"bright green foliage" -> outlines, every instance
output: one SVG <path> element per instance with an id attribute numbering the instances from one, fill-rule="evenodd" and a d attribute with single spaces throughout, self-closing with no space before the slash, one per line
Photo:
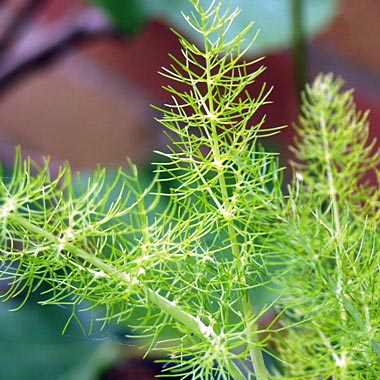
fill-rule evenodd
<path id="1" fill-rule="evenodd" d="M 297 131 L 299 137 L 294 151 L 299 161 L 294 165 L 295 175 L 282 225 L 283 231 L 277 236 L 276 245 L 286 265 L 277 282 L 286 290 L 282 302 L 288 310 L 282 320 L 301 325 L 288 331 L 280 347 L 280 357 L 286 361 L 284 379 L 377 379 L 380 372 L 380 317 L 379 306 L 380 296 L 379 257 L 380 239 L 378 227 L 378 212 L 379 190 L 372 187 L 365 181 L 365 176 L 375 169 L 379 162 L 379 153 L 374 151 L 374 142 L 368 143 L 367 115 L 356 112 L 351 90 L 342 92 L 342 81 L 334 79 L 330 75 L 318 77 L 305 93 L 303 111 Z"/>
<path id="2" fill-rule="evenodd" d="M 350 93 L 341 93 L 341 83 L 329 76 L 319 77 L 307 91 L 295 149 L 299 162 L 294 165 L 295 177 L 285 196 L 276 154 L 265 151 L 259 141 L 280 130 L 263 128 L 264 120 L 251 124 L 258 108 L 267 102 L 268 93 L 263 86 L 253 98 L 248 90 L 263 70 L 259 63 L 244 61 L 243 39 L 253 44 L 250 25 L 231 40 L 225 36 L 238 13 L 215 3 L 209 9 L 202 8 L 197 0 L 191 0 L 195 10 L 185 20 L 203 39 L 202 47 L 195 46 L 179 34 L 183 57 L 172 57 L 173 65 L 162 72 L 171 82 L 166 88 L 172 95 L 172 102 L 163 108 L 161 120 L 172 142 L 166 152 L 159 152 L 165 163 L 158 164 L 157 179 L 144 187 L 133 164 L 128 173 L 120 171 L 112 185 L 107 185 L 105 170 L 101 170 L 79 190 L 74 190 L 69 167 L 63 168 L 56 179 L 51 179 L 47 167 L 34 168 L 30 161 L 22 162 L 19 154 L 11 181 L 0 183 L 2 277 L 13 283 L 5 299 L 38 291 L 41 284 L 51 284 L 42 303 L 71 304 L 77 309 L 100 306 L 104 308 L 104 323 L 114 320 L 126 323 L 149 342 L 147 351 L 167 352 L 165 371 L 192 375 L 194 379 L 251 379 L 264 380 L 275 377 L 286 379 L 374 379 L 378 372 L 379 340 L 377 231 L 378 193 L 360 181 L 365 173 L 376 166 L 377 159 L 366 146 L 368 131 L 364 117 L 356 113 Z M 258 331 L 258 320 L 267 309 L 258 310 L 255 289 L 271 284 L 280 289 L 276 307 L 286 332 Z M 281 375 L 264 365 L 262 351 L 270 351 L 267 339 L 275 340 L 273 355 L 279 359 Z M 167 180 L 176 185 L 168 191 Z M 163 212 L 158 206 L 163 203 L 167 205 Z"/>

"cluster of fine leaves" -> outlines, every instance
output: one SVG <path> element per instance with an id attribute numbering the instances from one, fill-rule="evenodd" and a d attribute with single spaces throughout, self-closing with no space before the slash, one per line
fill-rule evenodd
<path id="1" fill-rule="evenodd" d="M 263 128 L 264 119 L 254 122 L 258 108 L 267 102 L 268 91 L 263 87 L 252 97 L 252 86 L 264 68 L 258 62 L 245 62 L 244 54 L 254 40 L 249 26 L 230 40 L 227 34 L 239 12 L 222 6 L 222 2 L 213 2 L 209 8 L 202 8 L 197 0 L 190 0 L 195 10 L 184 18 L 203 41 L 199 48 L 178 34 L 182 49 L 182 57 L 172 57 L 173 65 L 162 72 L 170 83 L 166 88 L 173 100 L 161 109 L 163 123 L 171 143 L 165 152 L 158 152 L 164 163 L 158 164 L 157 179 L 145 186 L 132 163 L 129 171 L 119 171 L 111 185 L 104 170 L 100 170 L 79 189 L 73 187 L 70 169 L 66 166 L 52 179 L 47 163 L 41 167 L 17 157 L 11 180 L 0 177 L 0 245 L 1 275 L 9 284 L 5 299 L 42 291 L 43 304 L 72 305 L 72 319 L 79 319 L 81 309 L 102 307 L 104 324 L 112 320 L 126 324 L 147 342 L 147 351 L 168 352 L 163 370 L 195 379 L 375 379 L 380 369 L 378 258 L 378 190 L 366 183 L 367 173 L 378 165 L 378 155 L 372 153 L 374 146 L 368 143 L 366 116 L 356 112 L 351 93 L 341 91 L 342 83 L 329 76 L 320 76 L 306 92 L 295 147 L 294 180 L 285 192 L 276 154 L 264 151 L 260 139 L 280 131 Z M 275 288 L 278 295 L 276 306 L 282 327 L 273 332 L 276 321 L 263 328 L 259 321 L 267 308 L 257 309 L 256 290 L 265 286 Z M 271 352 L 278 361 L 278 368 L 268 368 L 263 359 L 263 351 Z"/>
<path id="2" fill-rule="evenodd" d="M 180 82 L 182 91 L 168 85 L 167 89 L 172 95 L 172 104 L 165 106 L 161 123 L 166 126 L 172 144 L 163 155 L 166 159 L 157 169 L 157 180 L 146 188 L 141 185 L 136 168 L 132 165 L 129 172 L 120 172 L 113 184 L 106 187 L 106 172 L 100 171 L 79 191 L 74 190 L 69 167 L 64 167 L 55 179 L 51 178 L 46 165 L 35 169 L 30 161 L 16 160 L 12 181 L 1 184 L 1 243 L 2 277 L 12 283 L 5 299 L 23 294 L 26 300 L 29 293 L 37 291 L 42 283 L 51 285 L 43 294 L 45 304 L 73 304 L 77 309 L 100 306 L 104 307 L 104 323 L 114 320 L 127 323 L 149 342 L 148 350 L 165 350 L 170 352 L 170 364 L 165 370 L 192 375 L 194 379 L 245 379 L 253 365 L 260 379 L 267 377 L 257 332 L 257 322 L 261 313 L 254 314 L 251 299 L 252 290 L 264 284 L 266 272 L 262 257 L 265 247 L 262 241 L 274 216 L 271 205 L 281 196 L 279 174 L 275 154 L 263 152 L 258 140 L 277 131 L 261 130 L 262 120 L 251 126 L 251 118 L 268 97 L 265 88 L 260 89 L 257 97 L 253 98 L 247 89 L 264 69 L 258 62 L 245 62 L 242 42 L 246 39 L 252 45 L 255 36 L 249 26 L 231 40 L 225 37 L 239 11 L 224 8 L 221 3 L 214 2 L 206 10 L 193 0 L 194 12 L 184 19 L 204 39 L 201 49 L 179 35 L 183 57 L 173 57 L 173 65 L 162 73 L 174 83 Z M 161 198 L 166 198 L 167 207 L 163 212 L 155 209 Z M 178 185 L 165 192 L 167 179 Z M 165 338 L 167 329 L 172 330 L 169 340 Z"/>
<path id="3" fill-rule="evenodd" d="M 278 230 L 275 245 L 286 265 L 278 281 L 285 290 L 281 302 L 287 310 L 283 323 L 300 324 L 287 331 L 279 343 L 280 356 L 284 361 L 282 379 L 377 379 L 380 372 L 380 288 L 379 265 L 380 236 L 378 227 L 379 213 L 379 200 L 378 175 L 379 153 L 375 148 L 375 141 L 370 141 L 366 115 L 356 111 L 352 91 L 342 91 L 343 81 L 329 75 L 317 77 L 312 86 L 307 88 L 303 98 L 303 111 L 296 129 L 298 137 L 293 150 L 297 159 L 294 165 L 294 180 L 290 188 L 290 194 L 282 225 Z"/>

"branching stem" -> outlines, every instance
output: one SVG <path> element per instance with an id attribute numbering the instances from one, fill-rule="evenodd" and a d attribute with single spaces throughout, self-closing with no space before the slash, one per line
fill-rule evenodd
<path id="1" fill-rule="evenodd" d="M 252 322 L 253 318 L 253 307 L 251 304 L 248 289 L 241 299 L 241 308 L 246 324 L 247 339 L 249 346 L 250 359 L 253 365 L 255 375 L 257 380 L 268 380 L 268 373 L 264 361 L 262 351 L 258 346 L 257 329 L 257 325 Z M 205 99 L 208 115 L 214 115 L 214 93 L 215 85 L 212 79 L 211 64 L 208 53 L 206 56 L 206 65 L 207 91 Z M 223 171 L 219 169 L 219 165 L 215 165 L 217 172 L 218 180 L 222 198 L 224 202 L 222 206 L 226 212 L 231 209 L 231 205 L 226 182 L 225 176 Z M 219 164 L 221 157 L 219 144 L 220 138 L 218 138 L 217 121 L 210 118 L 210 124 L 212 133 L 210 142 L 213 152 L 214 162 Z M 230 241 L 233 256 L 237 263 L 241 263 L 239 245 L 237 239 L 236 232 L 233 226 L 233 218 L 227 221 L 227 229 Z M 246 283 L 246 280 L 243 268 L 237 267 L 239 281 Z M 204 42 L 206 51 L 211 48 L 207 39 L 207 35 L 205 33 Z"/>
<path id="2" fill-rule="evenodd" d="M 211 326 L 206 325 L 199 319 L 188 313 L 182 309 L 172 301 L 164 297 L 154 290 L 139 282 L 138 284 L 133 284 L 136 288 L 136 292 L 140 292 L 146 294 L 148 300 L 159 308 L 163 310 L 179 323 L 186 327 L 191 332 L 202 339 L 211 339 L 216 335 Z M 97 268 L 108 276 L 129 287 L 131 284 L 131 279 L 129 275 L 118 270 L 113 266 L 104 262 L 103 260 L 93 254 L 85 251 L 68 242 L 64 244 L 64 249 L 72 254 Z M 61 244 L 58 237 L 34 224 L 17 214 L 12 214 L 7 218 L 32 233 L 45 238 L 58 246 Z"/>
<path id="3" fill-rule="evenodd" d="M 343 296 L 342 294 L 343 286 L 343 270 L 342 259 L 343 249 L 341 241 L 341 232 L 342 234 L 340 219 L 340 214 L 337 196 L 337 190 L 334 181 L 333 166 L 331 160 L 332 160 L 329 148 L 327 127 L 326 126 L 326 122 L 323 116 L 321 116 L 320 123 L 324 148 L 324 159 L 326 167 L 330 198 L 331 199 L 334 225 L 334 238 L 337 244 L 336 254 L 337 276 L 336 295 L 339 303 L 341 320 L 344 324 L 347 318 L 346 311 L 342 300 Z M 341 356 L 338 360 L 345 362 L 346 356 L 346 352 L 342 352 Z"/>

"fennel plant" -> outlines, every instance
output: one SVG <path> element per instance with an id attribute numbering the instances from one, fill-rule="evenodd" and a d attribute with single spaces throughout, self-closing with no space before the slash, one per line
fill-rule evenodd
<path id="1" fill-rule="evenodd" d="M 282 128 L 263 128 L 264 120 L 252 122 L 257 110 L 267 102 L 269 91 L 263 86 L 254 97 L 248 90 L 264 69 L 259 60 L 246 62 L 244 55 L 254 41 L 250 25 L 235 37 L 226 35 L 238 12 L 215 1 L 205 10 L 197 0 L 190 0 L 195 10 L 184 19 L 204 40 L 199 48 L 177 32 L 182 48 L 182 57 L 172 57 L 173 65 L 162 72 L 170 83 L 166 88 L 172 95 L 172 102 L 159 109 L 171 143 L 166 151 L 157 153 L 165 158 L 157 167 L 157 176 L 149 186 L 143 185 L 133 164 L 128 171 L 120 170 L 111 186 L 106 180 L 106 171 L 101 169 L 79 189 L 74 187 L 70 169 L 66 164 L 55 178 L 51 177 L 47 162 L 41 167 L 17 155 L 11 180 L 1 179 L 1 277 L 10 283 L 4 300 L 21 295 L 25 300 L 44 285 L 42 304 L 72 305 L 75 320 L 82 309 L 100 307 L 104 311 L 103 322 L 127 323 L 147 343 L 147 353 L 158 351 L 168 365 L 163 366 L 163 373 L 196 379 L 375 379 L 380 370 L 378 268 L 378 239 L 377 227 L 379 190 L 365 182 L 367 172 L 377 167 L 378 157 L 368 139 L 366 116 L 356 112 L 351 92 L 341 91 L 342 83 L 331 76 L 321 76 L 306 90 L 295 148 L 294 179 L 285 192 L 277 154 L 264 150 L 261 140 Z M 273 288 L 275 301 L 259 309 L 256 300 L 256 290 L 264 287 Z M 259 319 L 272 307 L 277 309 L 281 327 L 259 325 Z M 271 368 L 263 361 L 263 351 L 276 357 L 279 366 Z M 176 185 L 166 191 L 168 180 Z"/>

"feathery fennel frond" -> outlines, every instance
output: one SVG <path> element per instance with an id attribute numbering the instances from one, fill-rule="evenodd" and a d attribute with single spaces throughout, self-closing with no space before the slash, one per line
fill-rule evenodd
<path id="1" fill-rule="evenodd" d="M 162 73 L 171 83 L 166 88 L 172 95 L 171 103 L 159 109 L 171 143 L 164 152 L 157 152 L 166 159 L 157 165 L 157 177 L 145 185 L 132 163 L 128 171 L 120 170 L 111 182 L 105 170 L 99 170 L 87 182 L 79 179 L 80 187 L 74 187 L 70 167 L 64 166 L 54 178 L 50 175 L 47 161 L 41 168 L 17 154 L 12 179 L 0 177 L 0 278 L 8 280 L 9 288 L 3 299 L 21 296 L 26 301 L 31 292 L 43 292 L 41 303 L 72 305 L 75 310 L 99 307 L 104 311 L 103 322 L 125 323 L 147 341 L 147 352 L 166 352 L 164 373 L 201 380 L 337 379 L 377 379 L 380 370 L 379 255 L 379 188 L 366 183 L 366 173 L 377 168 L 379 156 L 369 138 L 366 115 L 356 111 L 351 92 L 342 92 L 342 82 L 329 75 L 320 77 L 306 90 L 302 114 L 297 130 L 295 174 L 287 195 L 282 192 L 282 173 L 276 154 L 263 150 L 261 139 L 280 130 L 263 128 L 264 120 L 253 122 L 257 109 L 268 102 L 269 91 L 263 86 L 251 95 L 252 86 L 264 69 L 258 61 L 245 61 L 242 43 L 246 38 L 253 43 L 255 38 L 250 25 L 234 38 L 227 40 L 226 32 L 239 13 L 214 0 L 206 10 L 198 0 L 190 0 L 195 10 L 184 19 L 203 37 L 203 46 L 196 46 L 181 35 L 182 57 L 172 57 L 173 64 Z M 258 307 L 256 290 L 269 285 L 269 279 L 278 286 L 280 296 L 275 302 L 283 325 L 276 331 L 273 323 L 261 329 L 259 319 L 273 305 Z M 281 370 L 266 368 L 262 352 L 277 356 Z"/>
<path id="2" fill-rule="evenodd" d="M 368 184 L 368 176 L 378 169 L 380 155 L 375 149 L 376 140 L 369 141 L 369 127 L 367 122 L 368 112 L 363 113 L 356 110 L 352 91 L 342 91 L 343 83 L 342 79 L 334 79 L 331 74 L 317 77 L 310 88 L 309 86 L 303 96 L 303 112 L 300 118 L 300 126 L 296 126 L 296 130 L 299 137 L 293 149 L 298 159 L 295 169 L 310 189 L 309 194 L 315 197 L 325 197 L 326 201 L 333 197 L 341 210 L 349 202 L 351 207 L 355 207 L 357 212 L 366 215 L 371 207 L 371 197 L 376 188 Z"/>
<path id="3" fill-rule="evenodd" d="M 136 329 L 136 334 L 150 339 L 149 350 L 166 350 L 171 353 L 169 370 L 176 373 L 191 374 L 194 379 L 240 379 L 253 378 L 252 366 L 258 380 L 269 379 L 262 355 L 263 343 L 259 335 L 257 322 L 264 310 L 254 313 L 252 290 L 266 282 L 266 270 L 263 265 L 264 241 L 281 199 L 281 177 L 276 154 L 264 152 L 258 138 L 276 133 L 277 129 L 262 131 L 263 120 L 252 125 L 252 117 L 260 106 L 266 103 L 268 94 L 263 86 L 255 99 L 247 91 L 264 69 L 256 63 L 244 61 L 241 43 L 244 38 L 252 38 L 249 26 L 232 40 L 225 40 L 225 33 L 239 12 L 224 9 L 221 2 L 216 2 L 206 10 L 193 0 L 194 12 L 185 20 L 204 37 L 204 46 L 197 47 L 179 35 L 183 49 L 181 58 L 173 57 L 173 65 L 163 72 L 165 77 L 188 85 L 184 92 L 168 85 L 167 90 L 173 95 L 171 104 L 162 109 L 163 117 L 161 121 L 168 129 L 172 142 L 168 152 L 161 152 L 168 160 L 158 168 L 158 180 L 145 189 L 141 188 L 136 169 L 132 166 L 130 175 L 120 171 L 112 186 L 107 186 L 104 171 L 98 171 L 81 192 L 72 190 L 70 168 L 63 168 L 57 178 L 52 180 L 46 167 L 34 174 L 28 163 L 16 165 L 13 184 L 1 183 L 2 217 L 1 259 L 3 267 L 2 277 L 11 280 L 11 286 L 5 298 L 37 291 L 42 282 L 50 284 L 50 290 L 45 291 L 43 303 L 73 304 L 79 309 L 85 300 L 87 307 L 102 306 L 105 310 L 104 322 L 115 320 L 128 323 Z M 161 198 L 166 198 L 167 208 L 159 213 L 153 205 Z M 168 178 L 178 184 L 169 194 L 162 191 Z M 166 339 L 162 333 L 169 328 L 175 331 L 174 339 Z"/>
<path id="4" fill-rule="evenodd" d="M 380 242 L 377 215 L 379 192 L 364 177 L 379 164 L 379 153 L 374 149 L 375 141 L 370 142 L 366 115 L 356 111 L 351 91 L 342 91 L 343 82 L 330 75 L 321 75 L 305 90 L 303 112 L 296 130 L 298 135 L 294 150 L 298 161 L 294 164 L 295 178 L 291 187 L 287 215 L 282 221 L 283 232 L 278 235 L 276 245 L 286 264 L 286 276 L 282 271 L 277 283 L 286 290 L 282 300 L 287 309 L 288 323 L 303 322 L 295 328 L 290 329 L 280 344 L 280 356 L 285 362 L 283 374 L 278 378 L 285 379 L 377 379 L 379 372 L 380 313 L 378 308 L 380 283 L 378 272 Z"/>

